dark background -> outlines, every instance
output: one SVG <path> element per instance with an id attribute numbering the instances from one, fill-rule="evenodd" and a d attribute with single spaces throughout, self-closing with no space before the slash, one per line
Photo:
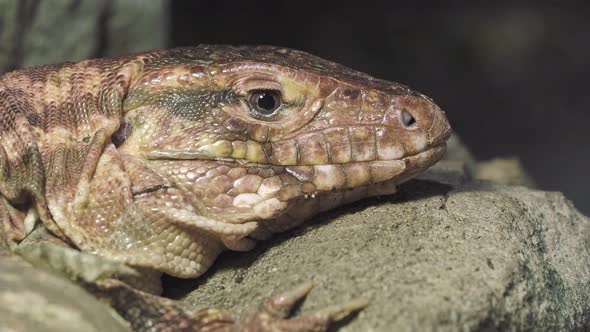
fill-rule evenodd
<path id="1" fill-rule="evenodd" d="M 389 4 L 374 4 L 355 1 L 355 6 L 347 6 L 342 3 L 287 1 L 268 2 L 172 1 L 169 46 L 188 46 L 202 43 L 249 44 L 269 44 L 301 49 L 384 79 L 401 82 L 430 96 L 446 111 L 454 129 L 478 159 L 484 160 L 500 156 L 518 156 L 541 189 L 561 191 L 583 212 L 590 213 L 590 95 L 590 16 L 585 7 L 559 4 L 530 5 L 498 4 L 486 7 L 457 5 L 442 7 L 428 6 L 429 0 L 410 5 L 392 0 Z"/>

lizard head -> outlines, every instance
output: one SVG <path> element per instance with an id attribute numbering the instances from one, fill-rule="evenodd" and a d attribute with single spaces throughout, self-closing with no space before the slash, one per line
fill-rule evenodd
<path id="1" fill-rule="evenodd" d="M 146 68 L 132 84 L 124 104 L 124 124 L 112 139 L 122 153 L 144 161 L 154 175 L 169 185 L 190 193 L 190 203 L 202 216 L 227 223 L 237 224 L 256 221 L 258 234 L 280 231 L 294 226 L 317 212 L 370 196 L 393 193 L 396 185 L 422 172 L 442 157 L 450 134 L 450 126 L 443 111 L 429 98 L 400 84 L 384 81 L 300 51 L 273 47 L 203 47 L 180 49 L 145 55 L 142 60 Z M 132 175 L 132 183 L 145 181 L 146 176 Z"/>

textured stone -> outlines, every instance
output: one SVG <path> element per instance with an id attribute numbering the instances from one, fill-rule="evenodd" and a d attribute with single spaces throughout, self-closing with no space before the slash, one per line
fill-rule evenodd
<path id="1" fill-rule="evenodd" d="M 28 331 L 86 331 L 90 332 L 97 331 L 130 331 L 126 323 L 119 318 L 106 304 L 101 303 L 85 291 L 68 280 L 35 268 L 14 256 L 5 256 L 0 247 L 0 330 L 13 332 Z"/>
<path id="2" fill-rule="evenodd" d="M 475 176 L 479 179 L 492 181 L 503 184 L 512 185 L 520 185 L 532 188 L 536 187 L 534 182 L 524 169 L 523 165 L 518 158 L 512 157 L 514 158 L 497 158 L 481 162 L 478 163 L 477 171 Z"/>
<path id="3" fill-rule="evenodd" d="M 0 72 L 11 70 L 15 68 L 80 60 L 91 58 L 117 55 L 160 47 L 164 46 L 167 29 L 167 12 L 168 0 L 149 1 L 129 0 L 94 1 L 83 0 L 41 1 L 37 0 L 25 1 L 0 0 Z"/>

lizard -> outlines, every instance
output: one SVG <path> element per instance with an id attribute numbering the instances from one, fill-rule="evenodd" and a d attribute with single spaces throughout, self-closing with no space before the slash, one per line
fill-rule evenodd
<path id="1" fill-rule="evenodd" d="M 338 305 L 298 318 L 287 318 L 290 308 L 312 288 L 307 284 L 271 299 L 257 314 L 238 321 L 214 308 L 186 314 L 170 300 L 159 297 L 158 278 L 163 273 L 182 278 L 195 278 L 203 274 L 223 250 L 248 251 L 259 241 L 297 226 L 320 212 L 369 197 L 394 193 L 397 185 L 423 172 L 442 157 L 452 130 L 445 114 L 432 99 L 403 85 L 382 80 L 302 51 L 279 47 L 204 45 L 193 47 L 149 51 L 137 54 L 21 69 L 0 75 L 0 221 L 4 241 L 14 250 L 38 225 L 43 225 L 59 244 L 134 268 L 151 281 L 143 284 L 110 279 L 87 287 L 106 298 L 136 330 L 201 330 L 322 331 L 339 315 L 359 310 L 367 304 L 359 302 Z M 139 316 L 131 314 L 130 305 L 154 309 Z M 169 324 L 182 319 L 184 325 Z"/>

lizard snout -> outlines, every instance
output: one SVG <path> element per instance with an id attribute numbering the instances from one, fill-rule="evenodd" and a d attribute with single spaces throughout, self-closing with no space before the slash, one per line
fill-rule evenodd
<path id="1" fill-rule="evenodd" d="M 401 157 L 411 156 L 429 149 L 436 146 L 443 145 L 450 135 L 450 126 L 444 113 L 432 100 L 420 94 L 409 94 L 402 96 L 394 96 L 384 114 L 382 124 L 386 126 L 386 131 L 391 131 L 388 136 L 391 137 L 383 143 L 383 147 L 391 149 L 396 145 L 401 146 L 403 152 Z M 380 159 L 398 159 L 399 155 L 388 153 Z"/>
<path id="2" fill-rule="evenodd" d="M 429 141 L 431 146 L 436 146 L 441 145 L 447 141 L 451 135 L 452 130 L 446 116 L 445 112 L 440 109 L 437 105 L 434 105 L 433 110 L 433 119 L 432 124 L 428 132 Z"/>

